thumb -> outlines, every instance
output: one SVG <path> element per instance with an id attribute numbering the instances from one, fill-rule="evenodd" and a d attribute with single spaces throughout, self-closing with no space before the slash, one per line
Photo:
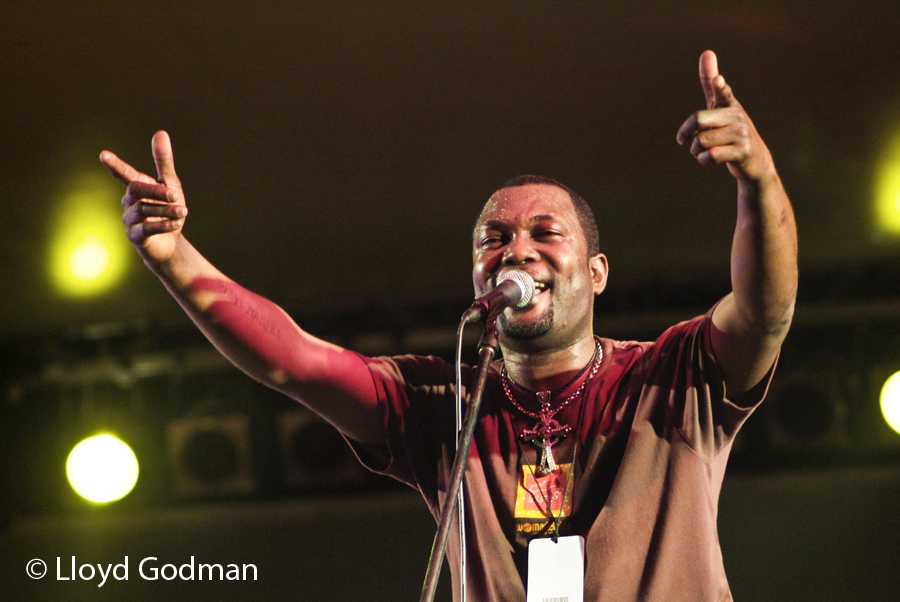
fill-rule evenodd
<path id="1" fill-rule="evenodd" d="M 152 143 L 152 153 L 159 179 L 166 185 L 177 185 L 179 181 L 176 174 L 174 164 L 174 157 L 170 139 L 166 131 L 159 131 L 153 136 Z"/>
<path id="2" fill-rule="evenodd" d="M 700 82 L 706 99 L 707 109 L 712 109 L 716 107 L 717 93 L 716 79 L 719 77 L 717 58 L 714 52 L 710 50 L 706 50 L 700 55 L 699 71 Z"/>

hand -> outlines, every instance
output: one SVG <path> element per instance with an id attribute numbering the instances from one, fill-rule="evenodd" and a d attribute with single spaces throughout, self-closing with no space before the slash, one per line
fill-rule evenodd
<path id="1" fill-rule="evenodd" d="M 112 175 L 127 185 L 126 193 L 122 200 L 123 210 L 123 221 L 129 239 L 147 264 L 156 265 L 171 260 L 175 253 L 187 213 L 182 187 L 174 168 L 174 159 L 170 140 L 167 132 L 159 131 L 152 138 L 152 153 L 158 174 L 156 179 L 138 171 L 109 151 L 103 151 L 100 155 L 100 160 L 110 171 Z"/>
<path id="2" fill-rule="evenodd" d="M 731 174 L 740 181 L 759 181 L 775 173 L 774 164 L 768 149 L 757 132 L 751 120 L 735 97 L 730 87 L 718 70 L 716 54 L 708 50 L 701 55 L 699 68 L 700 82 L 706 98 L 707 109 L 693 113 L 678 130 L 677 141 L 682 145 L 691 141 L 690 151 L 703 165 L 726 163 Z"/>

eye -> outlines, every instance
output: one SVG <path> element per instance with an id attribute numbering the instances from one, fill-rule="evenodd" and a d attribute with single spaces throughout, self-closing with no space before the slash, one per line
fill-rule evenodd
<path id="1" fill-rule="evenodd" d="M 497 234 L 490 234 L 483 236 L 479 244 L 482 249 L 492 249 L 500 247 L 504 244 L 504 239 L 501 235 Z"/>
<path id="2" fill-rule="evenodd" d="M 562 233 L 557 230 L 549 228 L 545 228 L 537 231 L 534 235 L 534 238 L 538 240 L 553 240 L 562 237 Z"/>

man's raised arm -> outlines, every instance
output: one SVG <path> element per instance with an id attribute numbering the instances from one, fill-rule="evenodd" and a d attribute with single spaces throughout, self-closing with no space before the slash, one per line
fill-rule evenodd
<path id="1" fill-rule="evenodd" d="M 713 315 L 712 346 L 724 373 L 728 396 L 733 399 L 759 382 L 770 368 L 787 333 L 793 313 L 797 287 L 797 236 L 793 212 L 769 151 L 748 116 L 719 72 L 715 53 L 706 50 L 700 57 L 700 78 L 708 109 L 693 114 L 679 129 L 677 139 L 680 144 L 690 143 L 691 154 L 703 165 L 725 163 L 738 184 L 738 213 L 732 248 L 731 265 L 732 292 L 717 307 Z"/>
<path id="2" fill-rule="evenodd" d="M 123 219 L 128 237 L 146 264 L 163 282 L 170 292 L 214 345 L 237 366 L 256 379 L 302 402 L 352 438 L 366 444 L 381 445 L 384 439 L 373 380 L 362 358 L 356 354 L 316 338 L 301 330 L 289 316 L 275 304 L 243 288 L 225 276 L 200 254 L 181 234 L 187 211 L 182 186 L 175 172 L 171 143 L 166 132 L 156 132 L 152 142 L 152 152 L 158 174 L 157 179 L 136 170 L 109 151 L 103 151 L 99 158 L 115 177 L 128 186 L 123 201 Z"/>

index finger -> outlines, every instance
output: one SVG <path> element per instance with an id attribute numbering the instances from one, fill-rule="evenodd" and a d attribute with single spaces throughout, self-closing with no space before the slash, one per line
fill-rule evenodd
<path id="1" fill-rule="evenodd" d="M 717 62 L 717 58 L 714 52 L 710 50 L 706 50 L 701 54 L 699 64 L 699 76 L 701 85 L 706 99 L 707 109 L 712 109 L 716 107 L 716 88 L 715 81 L 719 76 L 719 72 Z"/>
<path id="2" fill-rule="evenodd" d="M 126 185 L 136 181 L 141 182 L 157 182 L 153 178 L 143 173 L 138 171 L 128 164 L 117 157 L 114 153 L 104 150 L 100 155 L 100 160 L 109 170 L 111 174 Z"/>

